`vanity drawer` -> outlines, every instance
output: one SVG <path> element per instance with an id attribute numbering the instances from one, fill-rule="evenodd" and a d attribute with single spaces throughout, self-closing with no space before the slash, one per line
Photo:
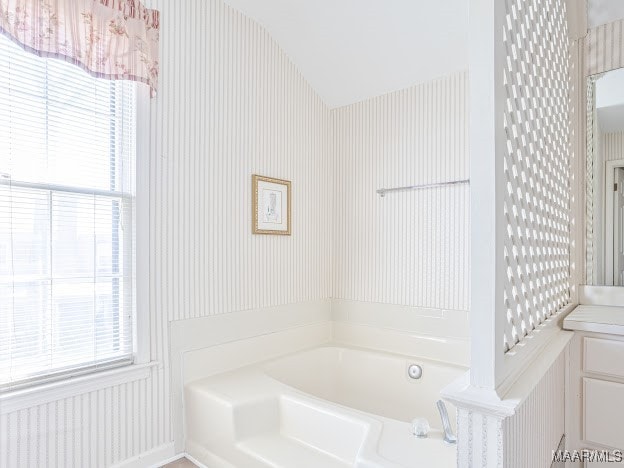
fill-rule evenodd
<path id="1" fill-rule="evenodd" d="M 619 341 L 585 337 L 584 340 L 584 371 L 589 372 L 603 374 L 618 377 L 624 377 L 624 341 Z"/>
<path id="2" fill-rule="evenodd" d="M 624 384 L 593 379 L 583 378 L 584 393 L 584 437 L 586 441 L 618 449 L 624 449 Z"/>

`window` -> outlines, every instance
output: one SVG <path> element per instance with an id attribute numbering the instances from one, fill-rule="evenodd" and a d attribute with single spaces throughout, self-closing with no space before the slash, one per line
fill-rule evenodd
<path id="1" fill-rule="evenodd" d="M 136 308 L 135 291 L 135 223 L 136 83 L 93 78 L 76 66 L 56 59 L 45 59 L 25 51 L 0 34 L 0 390 L 133 362 L 133 326 Z"/>

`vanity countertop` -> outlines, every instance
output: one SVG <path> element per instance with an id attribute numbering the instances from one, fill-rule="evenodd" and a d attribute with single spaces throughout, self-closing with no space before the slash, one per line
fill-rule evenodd
<path id="1" fill-rule="evenodd" d="M 596 305 L 579 305 L 563 320 L 563 328 L 569 330 L 585 331 L 592 332 L 619 335 L 624 336 L 624 307 Z"/>

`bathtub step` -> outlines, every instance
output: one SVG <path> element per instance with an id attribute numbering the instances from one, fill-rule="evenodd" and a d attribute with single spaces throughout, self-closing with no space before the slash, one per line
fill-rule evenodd
<path id="1" fill-rule="evenodd" d="M 298 468 L 344 468 L 353 466 L 329 455 L 297 441 L 279 434 L 268 434 L 249 438 L 238 444 L 238 448 L 242 450 L 251 456 L 257 458 L 273 468 L 291 468 L 295 466 Z"/>

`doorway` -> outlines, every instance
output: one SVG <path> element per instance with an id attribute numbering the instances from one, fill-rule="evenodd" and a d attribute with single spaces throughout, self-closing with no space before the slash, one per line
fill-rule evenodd
<path id="1" fill-rule="evenodd" d="M 605 219 L 606 270 L 606 276 L 607 284 L 617 286 L 624 286 L 624 160 L 606 161 L 606 190 Z"/>

